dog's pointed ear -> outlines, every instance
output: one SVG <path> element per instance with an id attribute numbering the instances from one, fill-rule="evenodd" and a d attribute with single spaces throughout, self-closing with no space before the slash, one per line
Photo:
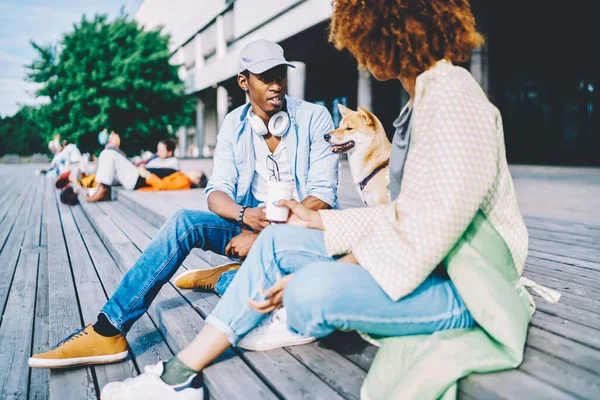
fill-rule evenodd
<path id="1" fill-rule="evenodd" d="M 340 112 L 342 116 L 343 117 L 344 117 L 351 112 L 352 112 L 352 110 L 344 106 L 343 104 L 339 103 L 337 105 Z"/>
<path id="2" fill-rule="evenodd" d="M 364 118 L 367 125 L 373 127 L 375 127 L 376 123 L 376 117 L 370 112 L 362 107 L 358 106 L 359 115 Z"/>

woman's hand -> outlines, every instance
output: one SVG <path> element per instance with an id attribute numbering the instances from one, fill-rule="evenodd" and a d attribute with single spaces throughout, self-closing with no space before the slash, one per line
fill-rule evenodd
<path id="1" fill-rule="evenodd" d="M 293 215 L 289 217 L 288 222 L 290 224 L 306 227 L 314 229 L 322 230 L 324 229 L 319 211 L 314 211 L 310 209 L 298 202 L 294 200 L 281 200 L 275 205 L 281 206 L 285 206 L 289 208 L 293 214 Z"/>
<path id="2" fill-rule="evenodd" d="M 275 284 L 265 291 L 261 287 L 260 292 L 266 299 L 262 301 L 257 301 L 250 298 L 248 300 L 250 307 L 261 314 L 266 314 L 271 312 L 276 309 L 280 308 L 283 304 L 282 300 L 285 288 L 293 275 L 292 274 L 282 277 L 278 274 L 277 279 Z"/>
<path id="3" fill-rule="evenodd" d="M 259 232 L 265 228 L 270 225 L 270 221 L 266 219 L 265 207 L 257 207 L 255 208 L 247 208 L 244 212 L 243 219 L 243 223 L 253 229 L 254 231 Z"/>

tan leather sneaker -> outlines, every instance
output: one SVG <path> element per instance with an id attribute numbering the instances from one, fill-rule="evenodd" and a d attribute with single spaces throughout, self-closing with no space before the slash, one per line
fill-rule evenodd
<path id="1" fill-rule="evenodd" d="M 52 369 L 73 367 L 94 364 L 106 364 L 120 361 L 126 358 L 128 354 L 127 342 L 123 333 L 112 337 L 101 336 L 96 332 L 91 324 L 84 329 L 76 332 L 61 342 L 56 349 L 48 352 L 34 355 L 27 361 L 31 368 L 47 368 Z"/>
<path id="2" fill-rule="evenodd" d="M 185 289 L 214 289 L 217 282 L 222 273 L 232 270 L 236 270 L 240 268 L 240 264 L 237 262 L 233 262 L 207 269 L 192 269 L 182 273 L 175 278 L 174 283 L 178 288 Z"/>

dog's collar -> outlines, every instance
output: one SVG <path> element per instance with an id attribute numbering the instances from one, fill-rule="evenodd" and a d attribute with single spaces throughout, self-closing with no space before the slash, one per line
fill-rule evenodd
<path id="1" fill-rule="evenodd" d="M 389 161 L 385 162 L 379 166 L 370 174 L 363 180 L 359 183 L 359 187 L 361 192 L 362 192 L 371 179 L 378 173 L 389 165 Z"/>

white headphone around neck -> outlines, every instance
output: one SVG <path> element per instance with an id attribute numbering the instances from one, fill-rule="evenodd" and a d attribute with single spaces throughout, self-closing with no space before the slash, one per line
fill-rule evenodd
<path id="1" fill-rule="evenodd" d="M 263 137 L 269 133 L 277 137 L 283 136 L 287 131 L 290 124 L 290 119 L 286 111 L 281 111 L 273 115 L 270 119 L 267 127 L 261 118 L 257 116 L 251 109 L 247 112 L 249 113 L 248 120 L 252 130 L 256 134 Z"/>

